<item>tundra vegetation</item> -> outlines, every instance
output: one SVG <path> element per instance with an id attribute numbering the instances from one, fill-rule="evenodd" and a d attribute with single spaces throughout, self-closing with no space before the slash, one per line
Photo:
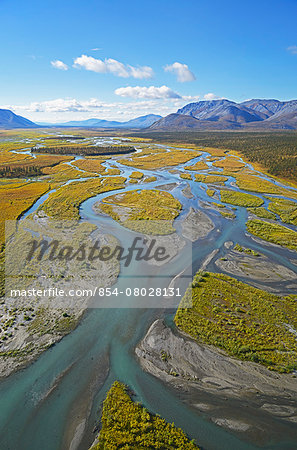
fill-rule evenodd
<path id="1" fill-rule="evenodd" d="M 290 224 L 297 226 L 297 202 L 295 202 L 291 200 L 279 198 L 270 197 L 266 197 L 271 200 L 268 206 L 268 210 L 271 211 L 271 214 L 275 213 L 274 215 L 276 214 L 280 216 L 281 220 L 285 223 Z"/>
<path id="2" fill-rule="evenodd" d="M 250 255 L 255 256 L 260 256 L 260 254 L 252 249 L 244 247 L 237 243 L 233 248 L 233 250 L 234 250 L 241 253 L 243 252 Z"/>
<path id="3" fill-rule="evenodd" d="M 236 217 L 236 215 L 229 209 L 224 205 L 221 203 L 214 202 L 210 205 L 212 205 L 212 207 L 224 217 L 228 219 L 235 219 Z"/>
<path id="4" fill-rule="evenodd" d="M 207 170 L 209 169 L 208 165 L 203 161 L 205 160 L 201 160 L 197 162 L 194 165 L 190 166 L 185 166 L 185 169 L 188 170 L 194 171 Z"/>
<path id="5" fill-rule="evenodd" d="M 39 198 L 50 189 L 50 184 L 46 182 L 34 182 L 18 181 L 15 182 L 0 184 L 0 208 L 1 212 L 0 227 L 0 245 L 4 245 L 5 221 L 8 220 L 15 220 L 20 217 L 22 213 L 32 206 L 35 202 Z"/>
<path id="6" fill-rule="evenodd" d="M 170 151 L 158 151 L 155 149 L 151 149 L 150 153 L 146 155 L 142 152 L 134 155 L 129 159 L 122 159 L 120 162 L 125 165 L 140 169 L 157 169 L 165 167 L 177 166 L 177 165 L 185 163 L 196 157 L 202 154 L 196 151 L 186 150 L 182 150 L 174 149 Z M 159 154 L 162 153 L 162 155 Z"/>
<path id="7" fill-rule="evenodd" d="M 280 245 L 296 251 L 297 251 L 297 232 L 279 224 L 275 223 L 268 222 L 261 220 L 257 219 L 247 220 L 246 227 L 248 232 L 253 235 L 274 244 Z"/>
<path id="8" fill-rule="evenodd" d="M 239 173 L 235 175 L 236 179 L 236 183 L 239 188 L 248 191 L 256 192 L 261 193 L 281 195 L 283 196 L 295 198 L 297 199 L 297 195 L 296 191 L 295 191 L 281 187 L 271 181 L 262 178 L 258 176 L 256 176 L 252 173 L 246 173 L 242 172 L 244 173 Z"/>
<path id="9" fill-rule="evenodd" d="M 138 180 L 142 179 L 144 175 L 142 172 L 138 171 L 134 171 L 130 174 L 130 178 L 132 178 Z"/>
<path id="10" fill-rule="evenodd" d="M 215 193 L 215 190 L 213 189 L 207 189 L 206 192 L 208 196 L 213 197 Z"/>
<path id="11" fill-rule="evenodd" d="M 107 169 L 105 173 L 106 176 L 111 176 L 120 175 L 121 171 L 120 169 L 116 168 L 109 168 L 111 169 Z"/>
<path id="12" fill-rule="evenodd" d="M 240 192 L 231 190 L 221 190 L 221 200 L 222 202 L 231 204 L 236 206 L 251 207 L 255 207 L 263 205 L 264 201 L 259 197 L 245 193 Z"/>
<path id="13" fill-rule="evenodd" d="M 126 180 L 124 177 L 111 177 L 109 178 L 97 178 L 84 181 L 75 181 L 67 185 L 63 186 L 56 191 L 50 194 L 47 200 L 40 206 L 39 211 L 43 211 L 47 215 L 52 218 L 63 220 L 68 219 L 79 219 L 79 207 L 82 202 L 100 193 L 123 188 Z"/>
<path id="14" fill-rule="evenodd" d="M 205 182 L 206 176 L 207 175 L 201 174 L 195 174 L 195 181 L 198 182 Z"/>
<path id="15" fill-rule="evenodd" d="M 219 176 L 210 174 L 211 175 L 206 175 L 204 182 L 208 184 L 217 184 L 224 185 L 225 182 L 228 181 L 228 178 L 223 176 Z"/>
<path id="16" fill-rule="evenodd" d="M 269 174 L 297 182 L 297 160 L 296 156 L 297 142 L 297 131 L 253 132 L 212 132 L 202 131 L 200 132 L 174 132 L 162 133 L 158 132 L 150 133 L 146 132 L 138 133 L 139 138 L 143 136 L 151 139 L 152 143 L 156 141 L 172 144 L 173 142 L 178 145 L 190 148 L 189 146 L 208 152 L 214 156 L 224 156 L 224 152 L 231 151 L 237 151 L 246 159 L 254 164 L 259 164 L 261 168 L 266 169 Z M 216 152 L 210 152 L 213 147 Z M 215 153 L 221 151 L 220 155 Z"/>
<path id="17" fill-rule="evenodd" d="M 219 211 L 222 216 L 228 219 L 235 219 L 236 217 L 237 216 L 233 213 L 229 211 L 221 210 Z"/>
<path id="18" fill-rule="evenodd" d="M 72 165 L 83 171 L 91 172 L 99 174 L 104 174 L 107 168 L 102 165 L 102 162 L 104 162 L 104 159 L 81 159 L 72 163 Z"/>
<path id="19" fill-rule="evenodd" d="M 180 176 L 181 179 L 192 180 L 192 175 L 187 173 L 181 173 Z"/>
<path id="20" fill-rule="evenodd" d="M 19 182 L 12 182 L 0 184 L 0 209 L 1 213 L 0 224 L 0 296 L 2 296 L 4 292 L 4 263 L 5 241 L 5 220 L 16 220 L 29 208 L 45 193 L 50 189 L 50 184 L 45 182 L 30 182 L 22 181 L 24 182 L 17 181 Z M 14 232 L 11 228 L 10 232 Z"/>
<path id="21" fill-rule="evenodd" d="M 208 184 L 215 184 L 224 185 L 224 184 L 228 179 L 228 177 L 222 176 L 213 175 L 195 174 L 195 181 L 200 182 L 202 182 Z"/>
<path id="22" fill-rule="evenodd" d="M 173 197 L 170 193 L 155 189 L 153 190 L 134 190 L 121 194 L 117 194 L 104 198 L 101 203 L 96 205 L 96 210 L 109 215 L 115 220 L 119 222 L 126 227 L 134 230 L 151 234 L 169 234 L 175 231 L 173 227 L 173 221 L 179 214 L 182 207 L 179 201 Z"/>
<path id="23" fill-rule="evenodd" d="M 237 172 L 241 170 L 241 169 L 245 167 L 245 163 L 241 162 L 239 159 L 232 157 L 228 156 L 223 159 L 221 159 L 218 161 L 213 162 L 213 167 L 218 167 L 230 172 Z"/>
<path id="24" fill-rule="evenodd" d="M 146 177 L 143 179 L 143 183 L 144 182 L 148 183 L 153 182 L 157 180 L 157 177 L 156 176 L 152 176 L 150 177 Z"/>
<path id="25" fill-rule="evenodd" d="M 122 383 L 115 381 L 107 394 L 106 398 L 103 403 L 103 407 L 101 421 L 102 426 L 100 432 L 96 441 L 90 450 L 97 450 L 104 449 L 115 450 L 120 448 L 125 449 L 176 449 L 193 450 L 198 448 L 194 442 L 189 440 L 182 430 L 167 422 L 159 416 L 151 413 L 139 403 L 134 403 L 131 398 L 127 387 Z"/>
<path id="26" fill-rule="evenodd" d="M 297 296 L 280 297 L 248 285 L 226 275 L 213 273 L 202 273 L 198 272 L 186 292 L 180 304 L 174 319 L 177 327 L 198 341 L 215 346 L 238 358 L 263 364 L 271 370 L 282 372 L 291 372 L 297 369 L 297 356 L 296 337 L 291 330 L 297 329 Z"/>
<path id="27" fill-rule="evenodd" d="M 26 176 L 26 170 L 39 170 L 38 176 L 40 173 L 42 168 L 48 167 L 52 167 L 62 162 L 66 162 L 71 160 L 73 158 L 59 155 L 39 155 L 35 158 L 31 157 L 28 155 L 12 153 L 5 154 L 1 153 L 0 156 L 0 170 L 2 174 L 1 177 L 10 177 L 10 178 L 14 175 L 18 177 Z M 9 156 L 13 154 L 13 157 Z"/>
<path id="28" fill-rule="evenodd" d="M 72 180 L 81 178 L 95 177 L 99 175 L 97 173 L 83 172 L 77 169 L 71 165 L 62 163 L 57 165 L 53 167 L 46 167 L 42 170 L 43 174 L 47 176 L 46 179 L 49 179 L 53 185 L 60 184 Z"/>
<path id="29" fill-rule="evenodd" d="M 247 211 L 255 215 L 260 218 L 275 220 L 276 219 L 276 215 L 273 213 L 269 211 L 264 207 L 250 207 L 246 209 L 248 210 Z"/>
<path id="30" fill-rule="evenodd" d="M 78 317 L 69 310 L 68 312 L 59 309 L 53 312 L 51 310 L 50 312 L 44 307 L 39 307 L 33 312 L 29 309 L 24 315 L 28 318 L 24 320 L 29 321 L 28 326 L 28 331 L 30 335 L 36 335 L 42 336 L 47 333 L 52 334 L 60 333 L 63 334 L 69 333 L 71 331 L 77 326 L 78 322 Z M 47 320 L 44 320 L 46 316 Z"/>

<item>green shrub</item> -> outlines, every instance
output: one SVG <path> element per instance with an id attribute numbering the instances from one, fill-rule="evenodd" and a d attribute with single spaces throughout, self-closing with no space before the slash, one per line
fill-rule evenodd
<path id="1" fill-rule="evenodd" d="M 139 404 L 134 403 L 131 399 L 127 389 L 123 384 L 116 381 L 108 392 L 103 404 L 102 419 L 101 417 L 102 427 L 98 437 L 98 442 L 92 446 L 91 450 L 97 450 L 106 449 L 111 450 L 124 449 L 128 450 L 155 449 L 174 449 L 193 450 L 198 448 L 194 443 L 190 441 L 182 430 L 167 422 L 159 416 L 149 413 L 148 410 Z"/>

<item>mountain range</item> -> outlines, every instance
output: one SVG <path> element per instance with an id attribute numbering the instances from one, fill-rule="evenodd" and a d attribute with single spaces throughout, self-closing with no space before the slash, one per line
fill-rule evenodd
<path id="1" fill-rule="evenodd" d="M 170 114 L 164 117 L 154 114 L 150 114 L 133 119 L 125 122 L 111 121 L 94 118 L 86 120 L 52 124 L 48 123 L 42 123 L 36 124 L 29 120 L 21 116 L 16 115 L 11 110 L 0 109 L 0 128 L 6 129 L 17 128 L 50 127 L 75 127 L 145 129 L 149 131 L 210 130 L 297 130 L 297 100 L 286 101 L 282 101 L 271 99 L 255 99 L 238 103 L 225 99 L 220 100 L 202 101 L 190 103 L 179 109 L 176 113 Z"/>
<path id="2" fill-rule="evenodd" d="M 14 114 L 12 111 L 4 109 L 0 109 L 0 129 L 27 128 L 35 128 L 39 126 L 35 124 L 35 123 L 21 116 Z"/>
<path id="3" fill-rule="evenodd" d="M 48 123 L 41 123 L 38 125 L 47 126 L 51 126 L 74 127 L 81 127 L 116 128 L 146 128 L 150 126 L 157 121 L 162 118 L 162 116 L 153 114 L 148 114 L 150 115 L 141 116 L 130 120 L 125 122 L 112 121 L 102 120 L 94 118 L 78 121 L 72 121 L 61 123 L 52 124 Z"/>
<path id="4" fill-rule="evenodd" d="M 280 101 L 272 99 L 265 100 L 257 99 L 249 100 L 241 103 L 237 103 L 226 99 L 221 100 L 203 101 L 188 104 L 178 110 L 176 114 L 171 114 L 161 119 L 150 126 L 150 130 L 222 130 L 251 129 L 249 130 L 297 129 L 297 100 L 285 101 Z"/>
<path id="5" fill-rule="evenodd" d="M 103 120 L 95 118 L 79 121 L 71 121 L 63 123 L 35 123 L 21 116 L 16 115 L 11 110 L 0 109 L 0 129 L 26 128 L 47 127 L 77 127 L 112 128 L 146 128 L 150 126 L 155 122 L 162 118 L 160 115 L 150 114 L 138 117 L 125 122 L 111 121 Z"/>

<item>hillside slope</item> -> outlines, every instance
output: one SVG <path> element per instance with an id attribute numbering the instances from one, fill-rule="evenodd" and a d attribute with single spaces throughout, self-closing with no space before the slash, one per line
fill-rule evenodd
<path id="1" fill-rule="evenodd" d="M 157 121 L 162 118 L 162 116 L 153 114 L 148 114 L 148 115 L 137 117 L 128 121 L 123 122 L 115 121 L 104 120 L 104 119 L 93 118 L 85 120 L 72 121 L 59 123 L 44 123 L 41 125 L 48 126 L 74 127 L 83 127 L 106 128 L 146 128 L 150 126 Z"/>
<path id="2" fill-rule="evenodd" d="M 285 101 L 280 101 L 272 99 L 263 100 L 259 99 L 255 99 L 239 103 L 234 102 L 224 99 L 220 100 L 202 101 L 188 104 L 178 110 L 176 114 L 171 114 L 153 124 L 150 128 L 152 130 L 181 130 L 185 129 L 202 130 L 225 130 L 248 129 L 270 130 L 277 129 L 297 129 L 297 100 Z"/>
<path id="3" fill-rule="evenodd" d="M 4 109 L 0 109 L 0 128 L 4 129 L 25 128 L 34 128 L 38 127 L 38 125 L 31 121 L 21 116 L 14 114 L 12 111 Z"/>

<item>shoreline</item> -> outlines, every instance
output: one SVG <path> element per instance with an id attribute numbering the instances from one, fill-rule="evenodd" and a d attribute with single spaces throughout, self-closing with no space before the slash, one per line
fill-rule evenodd
<path id="1" fill-rule="evenodd" d="M 34 343 L 37 347 L 35 351 L 28 355 L 24 356 L 22 360 L 16 360 L 17 357 L 9 356 L 1 356 L 0 363 L 0 381 L 4 381 L 9 377 L 18 372 L 25 369 L 38 360 L 39 357 L 48 350 L 57 344 L 65 337 L 75 330 L 80 324 L 83 319 L 84 319 L 87 309 L 85 309 L 79 313 L 79 314 L 76 318 L 76 324 L 72 329 L 60 334 L 52 335 L 50 339 L 44 344 L 40 343 L 46 335 L 38 336 Z"/>
<path id="2" fill-rule="evenodd" d="M 297 431 L 294 425 L 297 421 L 297 381 L 293 376 L 270 371 L 263 366 L 250 362 L 238 360 L 227 355 L 222 351 L 215 348 L 195 341 L 185 334 L 167 327 L 161 319 L 157 319 L 152 324 L 144 337 L 136 347 L 135 352 L 142 369 L 154 376 L 179 393 L 184 402 L 199 413 L 205 415 L 208 419 L 234 433 L 239 434 L 243 438 L 258 444 L 259 441 L 268 442 L 272 436 L 284 439 L 287 435 L 296 441 Z"/>

